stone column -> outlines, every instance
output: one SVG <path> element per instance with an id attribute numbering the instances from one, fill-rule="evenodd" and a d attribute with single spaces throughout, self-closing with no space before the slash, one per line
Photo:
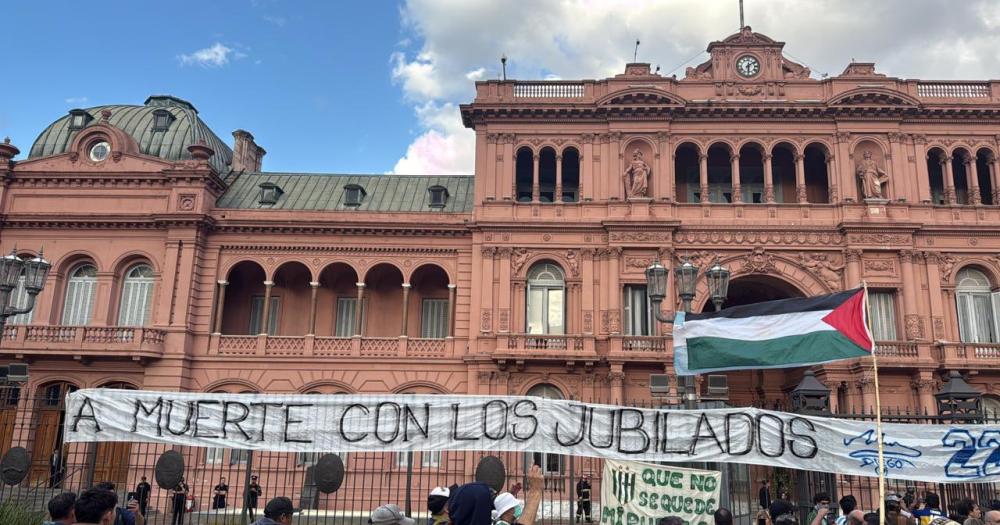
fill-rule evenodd
<path id="1" fill-rule="evenodd" d="M 364 310 L 364 300 L 365 282 L 356 282 L 357 292 L 355 310 L 355 319 L 354 336 L 361 336 L 362 332 L 362 321 Z"/>
<path id="2" fill-rule="evenodd" d="M 980 191 L 979 193 L 978 168 L 975 155 L 969 155 L 962 160 L 965 162 L 966 168 L 967 184 L 969 195 L 968 203 L 972 205 L 977 205 L 981 204 Z"/>
<path id="3" fill-rule="evenodd" d="M 710 203 L 708 179 L 708 169 L 707 164 L 708 156 L 702 153 L 699 157 L 699 173 L 700 195 L 700 199 L 701 203 Z"/>
<path id="4" fill-rule="evenodd" d="M 861 280 L 861 262 L 862 250 L 853 248 L 847 248 L 844 253 L 847 266 L 847 281 L 846 285 L 848 289 L 859 285 Z"/>
<path id="5" fill-rule="evenodd" d="M 539 156 L 537 153 L 533 155 L 533 170 L 532 193 L 532 202 L 538 203 L 540 199 L 539 172 Z"/>
<path id="6" fill-rule="evenodd" d="M 764 168 L 764 201 L 769 204 L 775 202 L 774 195 L 773 175 L 772 164 L 772 155 L 768 153 L 763 154 Z"/>
<path id="7" fill-rule="evenodd" d="M 952 165 L 952 157 L 947 155 L 942 161 L 942 172 L 944 180 L 944 187 L 946 204 L 953 205 L 957 204 L 957 198 L 954 185 L 954 177 Z"/>
<path id="8" fill-rule="evenodd" d="M 269 334 L 269 329 L 268 331 L 270 316 L 270 302 L 272 291 L 274 285 L 273 281 L 268 280 L 264 281 L 265 291 L 263 302 L 263 309 L 261 319 L 261 324 L 258 334 Z"/>
<path id="9" fill-rule="evenodd" d="M 798 199 L 797 202 L 801 204 L 807 203 L 807 195 L 804 174 L 804 155 L 800 154 L 796 154 L 795 157 L 796 181 L 797 195 Z"/>
<path id="10" fill-rule="evenodd" d="M 625 398 L 624 386 L 625 374 L 623 370 L 623 363 L 611 363 L 611 370 L 608 376 L 610 388 L 610 396 L 612 404 L 621 404 L 624 402 Z"/>
<path id="11" fill-rule="evenodd" d="M 931 193 L 928 169 L 927 168 L 927 159 L 926 136 L 922 135 L 913 135 L 914 158 L 916 159 L 917 185 L 917 190 L 918 202 L 931 202 Z"/>
<path id="12" fill-rule="evenodd" d="M 562 156 L 557 154 L 556 159 L 556 184 L 554 198 L 553 202 L 563 202 L 562 193 L 563 182 L 562 165 Z"/>
<path id="13" fill-rule="evenodd" d="M 990 176 L 993 204 L 996 205 L 1000 204 L 1000 157 L 992 156 L 989 161 Z"/>
<path id="14" fill-rule="evenodd" d="M 742 196 L 740 174 L 739 155 L 732 155 L 730 161 L 731 161 L 732 193 L 731 199 L 733 203 L 743 203 Z"/>
<path id="15" fill-rule="evenodd" d="M 929 416 L 937 415 L 936 399 L 934 397 L 936 386 L 932 372 L 920 372 L 914 376 L 911 382 L 911 386 L 916 390 L 920 405 L 920 409 Z"/>
<path id="16" fill-rule="evenodd" d="M 457 285 L 453 284 L 448 284 L 449 297 L 448 314 L 448 337 L 454 337 L 455 333 L 455 315 L 456 307 Z"/>
<path id="17" fill-rule="evenodd" d="M 943 310 L 944 306 L 942 301 L 941 282 L 939 267 L 939 254 L 936 252 L 922 252 L 926 262 L 926 268 L 929 302 L 928 302 L 931 318 L 931 329 L 929 332 L 929 339 L 933 341 L 943 339 L 947 336 L 944 331 Z"/>
<path id="18" fill-rule="evenodd" d="M 307 335 L 315 335 L 316 316 L 317 304 L 318 290 L 320 286 L 320 282 L 310 282 L 311 292 L 311 296 L 309 320 Z"/>
<path id="19" fill-rule="evenodd" d="M 408 336 L 408 316 L 409 294 L 412 285 L 409 283 L 402 283 L 402 309 L 401 336 Z"/>
<path id="20" fill-rule="evenodd" d="M 225 297 L 228 281 L 224 280 L 219 280 L 217 283 L 217 299 L 213 331 L 213 335 L 221 335 L 222 322 L 223 318 Z"/>
<path id="21" fill-rule="evenodd" d="M 839 192 L 839 188 L 836 182 L 835 171 L 834 155 L 828 154 L 825 159 L 827 169 L 828 195 L 828 201 L 830 204 L 834 204 L 838 203 L 840 199 Z"/>
<path id="22" fill-rule="evenodd" d="M 669 140 L 670 136 L 668 132 L 657 132 L 658 146 L 655 156 L 657 169 L 652 176 L 662 183 L 658 185 L 654 184 L 655 195 L 652 192 L 650 196 L 670 199 L 676 201 L 674 185 L 675 181 L 673 156 L 670 150 Z"/>
<path id="23" fill-rule="evenodd" d="M 915 278 L 913 268 L 913 260 L 914 252 L 910 250 L 901 250 L 899 255 L 900 259 L 903 279 L 902 288 L 904 315 L 904 325 L 905 339 L 909 341 L 921 340 L 925 339 L 923 323 L 917 303 L 917 292 L 919 284 Z"/>

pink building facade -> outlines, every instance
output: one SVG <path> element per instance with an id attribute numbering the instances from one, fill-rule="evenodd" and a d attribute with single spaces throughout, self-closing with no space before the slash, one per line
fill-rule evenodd
<path id="1" fill-rule="evenodd" d="M 684 257 L 705 269 L 716 257 L 733 272 L 727 305 L 822 294 L 867 283 L 871 290 L 884 404 L 934 412 L 934 394 L 948 371 L 959 370 L 995 410 L 1000 388 L 1000 180 L 1000 81 L 925 81 L 886 77 L 870 63 L 852 63 L 838 76 L 820 80 L 782 54 L 783 44 L 748 29 L 708 46 L 711 58 L 679 79 L 653 73 L 648 64 L 628 64 L 623 74 L 599 81 L 477 81 L 475 99 L 460 108 L 465 124 L 476 133 L 475 173 L 468 176 L 293 174 L 261 171 L 265 152 L 247 131 L 234 131 L 232 148 L 208 127 L 190 102 L 158 95 L 143 103 L 72 111 L 47 127 L 20 161 L 14 143 L 0 144 L 0 249 L 30 256 L 41 246 L 54 269 L 33 313 L 9 321 L 0 346 L 0 362 L 29 362 L 31 378 L 0 412 L 8 420 L 58 421 L 66 389 L 108 386 L 165 390 L 247 392 L 540 394 L 595 402 L 626 403 L 650 401 L 650 374 L 673 374 L 670 329 L 652 321 L 643 270 L 656 259 L 671 267 Z M 875 404 L 870 362 L 842 362 L 816 367 L 816 375 L 831 391 L 832 410 L 847 413 Z M 726 373 L 731 405 L 784 406 L 804 370 Z M 29 440 L 14 429 L 0 445 L 26 444 L 38 459 L 61 447 L 55 431 Z M 99 476 L 125 479 L 129 454 L 108 445 Z M 704 309 L 708 292 L 702 279 L 693 308 Z M 674 379 L 666 402 L 679 402 Z M 670 315 L 678 303 L 669 299 L 662 309 Z"/>

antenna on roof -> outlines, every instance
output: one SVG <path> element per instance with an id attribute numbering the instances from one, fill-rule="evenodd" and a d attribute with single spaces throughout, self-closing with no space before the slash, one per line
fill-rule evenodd
<path id="1" fill-rule="evenodd" d="M 634 52 L 633 63 L 637 61 L 637 51 L 640 44 L 640 40 L 638 38 L 635 43 L 635 48 Z"/>
<path id="2" fill-rule="evenodd" d="M 507 80 L 506 71 L 507 56 L 503 53 L 500 60 L 501 61 L 502 67 L 502 72 L 503 80 L 505 81 Z"/>
<path id="3" fill-rule="evenodd" d="M 744 15 L 744 5 L 743 0 L 739 0 L 739 5 L 740 23 L 740 27 L 741 31 L 745 26 Z"/>

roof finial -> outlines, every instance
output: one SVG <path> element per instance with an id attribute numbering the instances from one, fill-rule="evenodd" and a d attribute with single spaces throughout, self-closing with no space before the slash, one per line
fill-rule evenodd
<path id="1" fill-rule="evenodd" d="M 9 136 L 5 136 L 3 142 L 5 144 L 10 144 L 11 142 L 11 140 Z"/>
<path id="2" fill-rule="evenodd" d="M 101 111 L 102 122 L 108 122 L 112 114 L 111 110 L 107 109 L 105 109 Z"/>

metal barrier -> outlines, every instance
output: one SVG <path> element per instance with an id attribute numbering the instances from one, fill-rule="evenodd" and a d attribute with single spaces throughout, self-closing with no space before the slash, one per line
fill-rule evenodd
<path id="1" fill-rule="evenodd" d="M 172 448 L 184 456 L 186 478 L 193 499 L 192 507 L 182 514 L 183 524 L 232 525 L 249 523 L 254 512 L 244 511 L 251 475 L 257 475 L 262 493 L 257 502 L 255 514 L 259 517 L 268 499 L 280 495 L 290 497 L 302 513 L 295 518 L 295 524 L 363 525 L 372 510 L 384 503 L 395 503 L 419 520 L 427 519 L 426 499 L 433 487 L 472 482 L 478 461 L 486 455 L 499 456 L 507 467 L 507 489 L 522 481 L 529 465 L 540 464 L 547 473 L 539 522 L 574 524 L 586 521 L 577 519 L 576 484 L 584 475 L 591 477 L 594 522 L 600 521 L 602 459 L 530 453 L 450 452 L 393 453 L 380 451 L 343 454 L 347 475 L 339 491 L 328 495 L 316 491 L 310 467 L 321 454 L 257 452 L 138 443 L 61 444 L 63 391 L 57 391 L 38 398 L 22 398 L 16 388 L 0 387 L 0 452 L 15 446 L 25 447 L 31 454 L 30 470 L 24 481 L 14 486 L 0 486 L 0 501 L 12 500 L 34 509 L 44 509 L 48 499 L 62 491 L 78 492 L 104 481 L 115 483 L 121 502 L 145 476 L 153 488 L 147 504 L 147 524 L 175 524 L 171 493 L 154 482 L 154 466 L 161 453 Z M 803 520 L 814 492 L 827 491 L 834 501 L 846 494 L 854 494 L 862 509 L 877 509 L 877 479 L 744 465 L 697 465 L 693 468 L 715 468 L 723 471 L 722 505 L 731 508 L 739 523 L 750 524 L 758 510 L 760 480 L 772 480 L 772 499 L 784 492 L 803 509 Z M 984 503 L 1000 498 L 998 484 L 926 484 L 889 480 L 888 490 L 905 495 L 909 487 L 917 497 L 930 490 L 941 494 L 944 509 L 967 496 Z M 924 423 L 942 422 L 938 417 L 888 410 L 885 421 Z M 224 508 L 213 509 L 213 489 L 224 478 L 229 487 Z M 860 412 L 837 418 L 869 420 L 874 415 Z M 996 416 L 982 422 L 998 423 Z"/>

